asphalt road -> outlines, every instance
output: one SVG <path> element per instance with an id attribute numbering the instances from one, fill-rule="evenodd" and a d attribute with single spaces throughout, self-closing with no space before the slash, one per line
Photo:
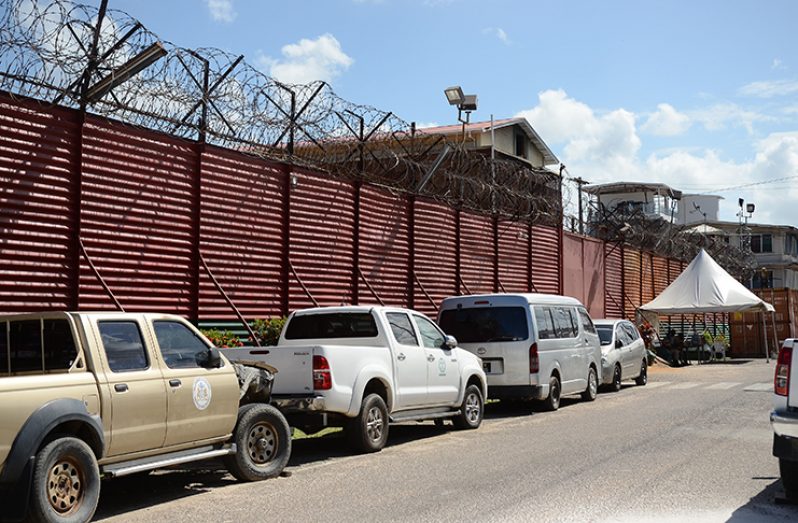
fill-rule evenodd
<path id="1" fill-rule="evenodd" d="M 233 521 L 324 521 L 539 521 L 651 522 L 716 521 L 745 522 L 798 521 L 798 506 L 776 503 L 781 490 L 776 459 L 771 456 L 772 434 L 767 416 L 771 405 L 773 363 L 757 362 L 706 365 L 677 369 L 652 367 L 648 386 L 627 385 L 618 393 L 602 393 L 593 404 L 565 398 L 558 413 L 536 412 L 524 407 L 489 404 L 485 423 L 476 431 L 441 430 L 428 423 L 392 427 L 388 446 L 376 455 L 351 455 L 339 437 L 295 441 L 289 476 L 254 484 L 238 484 L 215 463 L 104 482 L 97 519 L 111 521 L 162 522 Z"/>

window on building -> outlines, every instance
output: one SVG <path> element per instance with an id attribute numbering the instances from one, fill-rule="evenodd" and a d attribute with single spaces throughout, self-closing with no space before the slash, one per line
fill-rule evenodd
<path id="1" fill-rule="evenodd" d="M 751 288 L 757 289 L 766 288 L 773 288 L 773 270 L 768 270 L 766 271 L 756 270 L 752 278 Z"/>
<path id="2" fill-rule="evenodd" d="M 772 247 L 772 234 L 755 234 L 751 236 L 751 251 L 755 253 L 769 253 L 773 252 Z"/>

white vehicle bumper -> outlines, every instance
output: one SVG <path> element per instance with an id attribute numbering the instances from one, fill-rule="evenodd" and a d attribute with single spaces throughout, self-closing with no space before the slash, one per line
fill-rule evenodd
<path id="1" fill-rule="evenodd" d="M 283 396 L 277 395 L 272 397 L 271 403 L 284 413 L 301 412 L 322 412 L 326 410 L 326 398 L 322 396 Z"/>
<path id="2" fill-rule="evenodd" d="M 771 424 L 776 435 L 785 437 L 798 438 L 798 412 L 793 412 L 777 411 L 773 410 L 770 415 Z"/>

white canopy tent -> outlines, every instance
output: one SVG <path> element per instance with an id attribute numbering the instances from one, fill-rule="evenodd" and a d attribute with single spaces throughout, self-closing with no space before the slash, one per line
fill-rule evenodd
<path id="1" fill-rule="evenodd" d="M 774 312 L 774 307 L 751 292 L 724 270 L 703 248 L 699 253 L 677 278 L 661 293 L 653 300 L 641 306 L 638 310 L 642 317 L 647 320 L 658 330 L 658 315 L 745 312 Z M 766 348 L 768 344 L 764 315 L 762 315 Z"/>

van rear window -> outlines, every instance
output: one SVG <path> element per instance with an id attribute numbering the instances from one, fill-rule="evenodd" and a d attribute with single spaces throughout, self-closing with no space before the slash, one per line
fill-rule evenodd
<path id="1" fill-rule="evenodd" d="M 378 336 L 377 326 L 371 313 L 366 312 L 362 313 L 332 313 L 310 314 L 295 316 L 290 320 L 284 337 L 291 340 L 312 339 L 361 338 L 373 338 Z"/>
<path id="2" fill-rule="evenodd" d="M 0 325 L 0 374 L 8 374 L 8 358 L 9 360 L 8 348 L 7 323 L 3 322 Z"/>
<path id="3" fill-rule="evenodd" d="M 446 334 L 453 335 L 460 343 L 476 343 L 526 340 L 529 334 L 525 307 L 476 307 L 474 308 L 459 308 L 442 311 L 440 325 Z"/>

